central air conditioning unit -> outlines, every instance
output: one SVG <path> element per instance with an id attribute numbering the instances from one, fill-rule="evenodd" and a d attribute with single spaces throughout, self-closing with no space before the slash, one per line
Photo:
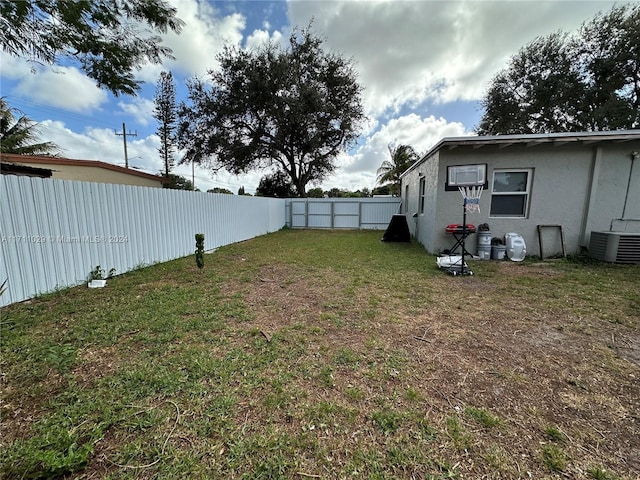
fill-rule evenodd
<path id="1" fill-rule="evenodd" d="M 596 259 L 608 262 L 630 264 L 640 264 L 640 233 L 614 232 L 600 232 L 592 231 L 588 251 L 589 256 Z"/>

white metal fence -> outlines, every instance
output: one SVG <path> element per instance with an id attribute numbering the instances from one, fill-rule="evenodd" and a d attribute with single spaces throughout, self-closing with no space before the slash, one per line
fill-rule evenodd
<path id="1" fill-rule="evenodd" d="M 392 216 L 397 213 L 400 205 L 400 198 L 381 197 L 379 198 L 315 198 L 287 199 L 286 208 L 287 225 L 294 228 L 310 228 L 381 229 L 386 229 Z"/>
<path id="2" fill-rule="evenodd" d="M 112 268 L 119 274 L 139 267 L 187 256 L 195 251 L 195 233 L 204 233 L 206 251 L 278 230 L 286 224 L 295 228 L 330 228 L 385 229 L 399 206 L 399 198 L 278 199 L 193 192 L 110 184 L 46 179 L 22 176 L 0 175 L 0 284 L 8 278 L 7 289 L 0 298 L 0 306 L 24 300 L 53 290 L 83 283 L 98 264 L 105 272 Z"/>
<path id="3" fill-rule="evenodd" d="M 14 303 L 55 289 L 82 283 L 97 264 L 107 271 L 114 267 L 117 273 L 124 273 L 142 265 L 152 264 L 186 256 L 195 251 L 195 233 L 204 233 L 206 250 L 279 230 L 286 224 L 285 200 L 170 190 L 154 188 L 0 175 L 0 284 L 8 277 L 8 288 L 0 298 L 0 305 Z"/>

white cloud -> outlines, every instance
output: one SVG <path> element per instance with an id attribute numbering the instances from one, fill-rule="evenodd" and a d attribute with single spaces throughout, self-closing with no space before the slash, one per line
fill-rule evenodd
<path id="1" fill-rule="evenodd" d="M 171 4 L 177 8 L 177 16 L 186 23 L 180 36 L 170 31 L 163 36 L 163 44 L 172 49 L 175 60 L 165 60 L 162 65 L 144 65 L 137 77 L 146 82 L 155 82 L 161 70 L 169 70 L 189 76 L 202 76 L 210 69 L 216 66 L 216 56 L 227 42 L 233 45 L 237 45 L 241 43 L 243 36 L 243 31 L 246 27 L 246 18 L 237 12 L 224 16 L 207 1 L 185 0 L 171 0 Z"/>
<path id="2" fill-rule="evenodd" d="M 97 87 L 95 83 L 74 67 L 30 65 L 26 60 L 9 56 L 3 52 L 0 56 L 0 60 L 2 64 L 2 75 L 16 82 L 10 91 L 13 96 L 28 98 L 35 103 L 59 108 L 73 112 L 87 112 L 99 108 L 108 98 L 107 93 Z"/>
<path id="3" fill-rule="evenodd" d="M 41 138 L 53 142 L 62 148 L 62 155 L 69 158 L 91 160 L 98 160 L 116 164 L 120 164 L 124 165 L 124 158 L 122 137 L 117 137 L 112 129 L 90 128 L 81 133 L 75 132 L 67 128 L 63 122 L 59 121 L 46 120 L 40 123 Z"/>
<path id="4" fill-rule="evenodd" d="M 248 36 L 245 43 L 245 47 L 249 50 L 255 49 L 271 41 L 276 44 L 282 42 L 283 38 L 281 32 L 277 31 L 270 35 L 268 31 L 265 30 L 255 29 L 252 34 Z"/>
<path id="5" fill-rule="evenodd" d="M 289 14 L 293 24 L 306 25 L 313 17 L 316 30 L 327 35 L 327 46 L 355 59 L 360 81 L 365 86 L 364 99 L 368 112 L 380 114 L 386 111 L 397 112 L 404 106 L 415 106 L 427 100 L 438 103 L 459 100 L 476 100 L 482 97 L 485 87 L 495 73 L 506 66 L 507 59 L 537 36 L 546 35 L 558 30 L 575 31 L 581 23 L 593 17 L 598 11 L 609 9 L 614 2 L 582 1 L 553 1 L 549 2 L 527 1 L 401 1 L 395 2 L 371 0 L 359 2 L 345 1 L 288 2 Z"/>
<path id="6" fill-rule="evenodd" d="M 153 113 L 155 106 L 154 101 L 140 97 L 133 97 L 131 102 L 119 102 L 118 105 L 124 112 L 134 117 L 137 123 L 147 126 L 151 121 L 155 121 L 153 117 Z"/>
<path id="7" fill-rule="evenodd" d="M 376 172 L 384 160 L 389 160 L 388 144 L 392 143 L 396 145 L 404 144 L 412 146 L 419 153 L 424 153 L 444 137 L 453 136 L 460 136 L 469 134 L 461 123 L 451 123 L 442 118 L 437 119 L 433 116 L 422 118 L 415 114 L 410 114 L 402 117 L 392 119 L 372 135 L 367 137 L 362 145 L 351 155 L 344 155 L 339 158 L 338 163 L 340 170 L 336 175 L 326 180 L 323 184 L 323 188 L 330 188 L 334 186 L 351 190 L 356 190 L 366 187 L 371 189 L 375 186 Z"/>

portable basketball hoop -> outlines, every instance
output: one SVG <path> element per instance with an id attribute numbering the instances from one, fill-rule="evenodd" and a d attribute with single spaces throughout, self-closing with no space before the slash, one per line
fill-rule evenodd
<path id="1" fill-rule="evenodd" d="M 473 186 L 471 187 L 458 187 L 464 201 L 464 207 L 465 211 L 471 213 L 475 212 L 480 213 L 480 200 L 483 188 L 483 186 Z"/>
<path id="2" fill-rule="evenodd" d="M 460 260 L 447 268 L 447 270 L 450 274 L 455 276 L 460 275 L 473 275 L 473 273 L 468 267 L 465 262 L 465 243 L 467 223 L 466 217 L 467 213 L 480 212 L 480 200 L 483 188 L 483 185 L 477 185 L 475 186 L 459 186 L 458 188 L 463 198 L 463 216 L 461 242 L 462 254 Z"/>

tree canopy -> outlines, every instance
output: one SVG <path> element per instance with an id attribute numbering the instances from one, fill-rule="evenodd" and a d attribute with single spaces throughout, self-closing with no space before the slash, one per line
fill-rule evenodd
<path id="1" fill-rule="evenodd" d="M 231 190 L 224 188 L 219 187 L 215 187 L 212 189 L 207 190 L 207 193 L 211 193 L 228 194 L 233 195 L 233 193 Z"/>
<path id="2" fill-rule="evenodd" d="M 312 188 L 307 191 L 307 196 L 310 198 L 322 198 L 324 197 L 324 193 L 322 188 L 320 187 L 314 187 L 316 188 Z"/>
<path id="3" fill-rule="evenodd" d="M 640 127 L 640 5 L 629 4 L 613 8 L 584 24 L 576 35 L 559 32 L 537 38 L 512 57 L 507 68 L 494 77 L 482 102 L 484 112 L 477 130 L 479 134 L 539 133 L 631 129 Z"/>
<path id="4" fill-rule="evenodd" d="M 402 144 L 394 147 L 391 143 L 388 147 L 390 159 L 384 161 L 377 171 L 377 184 L 389 184 L 389 190 L 392 195 L 400 196 L 400 176 L 414 163 L 419 159 L 419 155 L 411 146 Z"/>
<path id="5" fill-rule="evenodd" d="M 169 180 L 163 184 L 163 188 L 181 190 L 198 190 L 195 189 L 192 181 L 180 175 L 170 173 L 165 177 Z M 164 171 L 159 173 L 163 176 Z"/>
<path id="6" fill-rule="evenodd" d="M 274 168 L 288 175 L 299 196 L 305 197 L 307 184 L 319 182 L 334 171 L 336 156 L 355 142 L 365 118 L 361 101 L 361 89 L 351 62 L 338 54 L 325 52 L 322 47 L 322 40 L 312 34 L 309 26 L 301 31 L 295 29 L 290 37 L 287 49 L 270 42 L 254 51 L 227 46 L 218 57 L 219 69 L 209 71 L 210 81 L 192 80 L 189 84 L 189 105 L 182 104 L 179 130 L 180 146 L 186 152 L 183 162 L 194 162 L 206 165 L 213 169 L 223 168 L 235 174 L 263 168 Z"/>
<path id="7" fill-rule="evenodd" d="M 162 44 L 159 36 L 153 34 L 166 33 L 169 29 L 179 34 L 184 23 L 176 17 L 177 10 L 163 0 L 52 0 L 4 1 L 0 3 L 0 40 L 3 50 L 13 56 L 24 58 L 36 63 L 57 64 L 63 59 L 74 62 L 101 87 L 105 88 L 115 94 L 134 94 L 140 89 L 140 82 L 135 80 L 133 71 L 148 62 L 159 64 L 164 57 L 171 57 L 171 50 Z"/>
<path id="8" fill-rule="evenodd" d="M 292 186 L 290 177 L 280 170 L 278 170 L 271 174 L 266 175 L 262 177 L 256 190 L 256 195 L 258 196 L 280 198 L 291 198 L 296 196 L 295 188 Z"/>
<path id="9" fill-rule="evenodd" d="M 0 98 L 0 152 L 10 154 L 33 155 L 57 155 L 61 149 L 52 142 L 39 142 L 38 124 L 30 119 L 20 111 L 9 106 L 4 98 Z"/>

